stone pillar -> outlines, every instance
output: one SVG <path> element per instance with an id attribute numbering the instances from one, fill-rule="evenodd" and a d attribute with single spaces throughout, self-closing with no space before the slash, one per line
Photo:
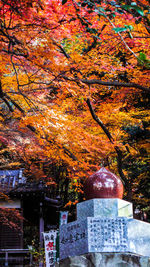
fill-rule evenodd
<path id="1" fill-rule="evenodd" d="M 68 262 L 66 266 L 70 267 L 77 266 L 82 267 L 74 263 L 76 261 L 84 261 L 83 266 L 99 267 L 104 266 L 111 266 L 106 264 L 109 258 L 112 258 L 114 262 L 118 261 L 117 265 L 111 265 L 114 266 L 126 266 L 118 264 L 123 264 L 123 259 L 130 259 L 130 266 L 135 266 L 134 261 L 141 262 L 139 266 L 146 267 L 150 265 L 144 265 L 145 260 L 148 263 L 150 255 L 150 224 L 139 220 L 133 219 L 132 204 L 126 201 L 119 199 L 114 199 L 91 199 L 77 204 L 77 220 L 60 227 L 60 258 L 62 267 Z M 96 261 L 95 265 L 90 265 L 91 258 Z M 137 258 L 133 257 L 136 253 Z"/>
<path id="2" fill-rule="evenodd" d="M 88 200 L 77 204 L 77 220 L 73 222 L 60 226 L 60 266 L 65 267 L 134 267 L 150 267 L 149 256 L 150 258 L 150 224 L 133 218 L 132 204 L 121 199 L 123 194 L 123 186 L 120 179 L 112 173 L 104 168 L 102 168 L 97 172 L 90 176 L 85 185 L 85 195 Z"/>

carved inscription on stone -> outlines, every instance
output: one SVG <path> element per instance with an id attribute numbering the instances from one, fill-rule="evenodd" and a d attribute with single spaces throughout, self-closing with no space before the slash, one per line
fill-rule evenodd
<path id="1" fill-rule="evenodd" d="M 127 249 L 128 245 L 127 231 L 127 227 L 126 220 L 123 218 L 110 219 L 106 218 L 87 218 L 89 219 L 88 226 L 89 247 L 89 251 L 94 252 L 111 250 L 113 247 L 113 250 L 116 249 L 116 251 L 124 251 Z"/>
<path id="2" fill-rule="evenodd" d="M 82 229 L 79 223 L 75 223 L 71 225 L 68 224 L 66 228 L 67 231 L 62 236 L 60 243 L 63 244 L 73 243 L 80 240 L 85 238 L 85 229 Z"/>
<path id="3" fill-rule="evenodd" d="M 60 259 L 62 259 L 69 256 L 73 256 L 83 254 L 88 252 L 88 245 L 87 226 L 87 220 L 77 220 L 79 221 L 69 223 L 65 225 L 62 225 L 60 229 L 61 229 L 60 234 Z"/>

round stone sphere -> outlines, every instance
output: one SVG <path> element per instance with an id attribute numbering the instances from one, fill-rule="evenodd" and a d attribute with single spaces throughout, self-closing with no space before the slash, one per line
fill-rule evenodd
<path id="1" fill-rule="evenodd" d="M 122 199 L 123 195 L 123 185 L 121 179 L 117 176 L 103 167 L 98 171 L 96 172 L 87 179 L 84 185 L 84 191 L 85 197 L 87 200 L 95 198 L 118 198 Z"/>

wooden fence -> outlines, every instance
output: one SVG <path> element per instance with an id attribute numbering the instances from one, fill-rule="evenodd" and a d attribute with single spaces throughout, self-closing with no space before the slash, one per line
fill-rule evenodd
<path id="1" fill-rule="evenodd" d="M 3 266 L 6 267 L 15 266 L 15 267 L 34 266 L 33 261 L 32 255 L 29 250 L 30 249 L 0 249 L 0 266 L 3 267 Z"/>

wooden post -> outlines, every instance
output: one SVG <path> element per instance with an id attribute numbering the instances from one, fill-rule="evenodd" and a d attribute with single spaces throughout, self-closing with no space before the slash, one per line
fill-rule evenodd
<path id="1" fill-rule="evenodd" d="M 23 239 L 23 231 L 24 227 L 23 223 L 23 219 L 21 221 L 21 235 L 20 233 L 21 237 L 21 242 L 20 240 L 21 244 L 20 242 L 20 248 L 23 249 L 24 248 Z M 21 199 L 20 203 L 21 201 L 21 204 L 20 213 L 22 217 L 23 218 L 24 217 L 23 210 L 24 207 L 23 206 L 24 202 L 23 204 L 23 199 Z"/>
<path id="2" fill-rule="evenodd" d="M 42 209 L 42 205 L 43 205 L 41 201 L 40 204 L 40 211 L 39 226 L 39 242 L 40 244 L 39 249 L 41 250 L 43 247 L 43 239 L 44 225 L 43 213 Z M 39 263 L 39 267 L 43 267 L 44 266 L 43 261 L 42 255 Z"/>
<path id="3" fill-rule="evenodd" d="M 6 251 L 5 254 L 5 266 L 9 266 L 8 263 L 8 251 Z"/>

